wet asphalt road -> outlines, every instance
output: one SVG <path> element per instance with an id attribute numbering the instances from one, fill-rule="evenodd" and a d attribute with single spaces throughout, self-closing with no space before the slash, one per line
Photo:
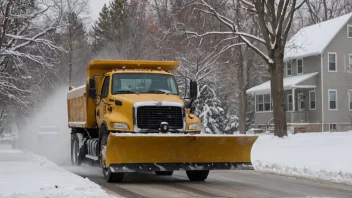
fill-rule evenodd
<path id="1" fill-rule="evenodd" d="M 211 171 L 208 178 L 205 182 L 190 182 L 184 172 L 175 172 L 173 176 L 157 176 L 152 173 L 130 173 L 126 174 L 123 183 L 114 184 L 108 183 L 104 180 L 103 176 L 98 174 L 86 176 L 83 174 L 78 174 L 84 177 L 88 177 L 92 181 L 98 184 L 109 193 L 116 196 L 131 197 L 180 197 L 184 198 L 191 197 L 352 197 L 352 186 L 318 181 L 292 177 L 273 175 L 256 172 L 252 170 L 238 170 L 234 171 Z"/>

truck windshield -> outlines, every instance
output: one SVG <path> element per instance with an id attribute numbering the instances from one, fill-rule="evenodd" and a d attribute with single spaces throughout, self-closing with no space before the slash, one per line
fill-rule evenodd
<path id="1" fill-rule="evenodd" d="M 178 91 L 175 79 L 172 75 L 160 74 L 138 73 L 124 73 L 120 74 L 114 74 L 113 77 L 112 94 L 126 94 L 137 93 L 141 94 L 145 93 L 156 94 L 173 94 L 178 95 Z"/>

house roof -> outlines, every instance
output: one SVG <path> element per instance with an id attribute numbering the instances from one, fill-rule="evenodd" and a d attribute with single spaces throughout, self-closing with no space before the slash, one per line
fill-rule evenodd
<path id="1" fill-rule="evenodd" d="M 296 87 L 299 88 L 310 88 L 316 85 L 305 85 L 299 86 L 298 84 L 303 82 L 304 81 L 309 79 L 318 74 L 318 72 L 314 72 L 314 73 L 305 74 L 301 75 L 286 77 L 283 80 L 284 90 L 288 90 Z M 270 81 L 265 82 L 257 86 L 251 88 L 246 91 L 247 94 L 254 93 L 266 93 L 270 92 Z"/>
<path id="2" fill-rule="evenodd" d="M 296 33 L 287 43 L 285 47 L 285 60 L 289 59 L 300 58 L 315 55 L 321 54 L 331 41 L 346 24 L 352 17 L 352 13 L 350 13 L 324 22 L 303 28 Z"/>

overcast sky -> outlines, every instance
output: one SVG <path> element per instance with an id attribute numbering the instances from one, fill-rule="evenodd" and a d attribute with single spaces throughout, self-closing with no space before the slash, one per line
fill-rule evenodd
<path id="1" fill-rule="evenodd" d="M 104 4 L 109 2 L 111 0 L 90 0 L 90 6 L 92 11 L 91 18 L 94 21 L 98 18 L 99 14 L 99 13 L 101 10 Z"/>

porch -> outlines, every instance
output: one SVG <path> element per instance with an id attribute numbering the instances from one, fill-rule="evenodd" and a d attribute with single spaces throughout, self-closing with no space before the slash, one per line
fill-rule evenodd
<path id="1" fill-rule="evenodd" d="M 284 80 L 284 98 L 286 114 L 286 120 L 289 125 L 302 125 L 310 123 L 318 123 L 319 118 L 317 117 L 321 114 L 317 113 L 317 100 L 316 102 L 317 97 L 316 93 L 317 83 L 316 75 L 318 74 L 316 71 L 315 73 L 305 74 L 302 75 L 285 77 Z M 272 103 L 271 96 L 270 85 L 270 81 L 267 82 L 247 90 L 247 94 L 251 94 L 255 95 L 255 125 L 259 127 L 260 126 L 268 126 L 273 125 Z"/>
<path id="2" fill-rule="evenodd" d="M 310 123 L 310 118 L 309 120 L 310 112 L 311 111 L 292 111 L 290 112 L 286 112 L 286 119 L 288 123 Z"/>

